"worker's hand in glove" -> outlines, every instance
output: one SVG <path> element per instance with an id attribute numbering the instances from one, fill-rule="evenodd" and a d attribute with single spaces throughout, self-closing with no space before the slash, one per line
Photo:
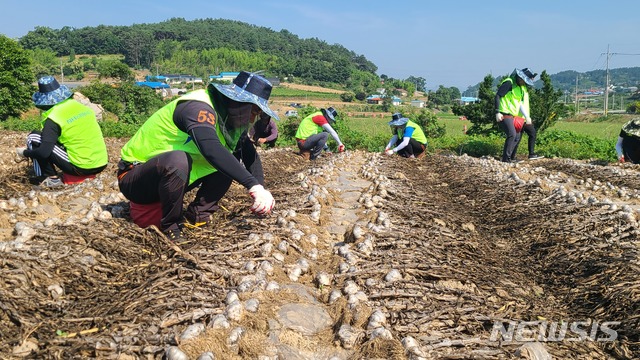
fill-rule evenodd
<path id="1" fill-rule="evenodd" d="M 23 147 L 20 147 L 15 149 L 17 155 L 21 158 L 26 158 L 26 155 L 25 157 L 24 153 L 27 149 Z"/>
<path id="2" fill-rule="evenodd" d="M 619 161 L 620 163 L 624 163 L 625 161 L 624 155 L 622 155 L 619 157 Z"/>
<path id="3" fill-rule="evenodd" d="M 385 150 L 385 154 L 388 155 L 393 155 L 394 153 L 394 151 L 390 149 L 386 149 L 388 150 Z"/>
<path id="4" fill-rule="evenodd" d="M 497 114 L 496 112 L 496 120 L 497 122 L 501 122 L 503 119 L 503 114 L 498 112 Z"/>
<path id="5" fill-rule="evenodd" d="M 270 192 L 265 189 L 262 185 L 256 185 L 250 188 L 249 192 L 251 196 L 254 200 L 254 202 L 250 209 L 253 212 L 260 215 L 264 215 L 269 214 L 275 205 L 275 201 L 273 197 Z"/>
<path id="6" fill-rule="evenodd" d="M 531 125 L 532 123 L 532 119 L 530 117 L 526 117 L 526 123 L 527 125 Z"/>
<path id="7" fill-rule="evenodd" d="M 342 144 L 338 146 L 338 152 L 340 153 L 345 151 L 345 146 L 346 145 Z"/>

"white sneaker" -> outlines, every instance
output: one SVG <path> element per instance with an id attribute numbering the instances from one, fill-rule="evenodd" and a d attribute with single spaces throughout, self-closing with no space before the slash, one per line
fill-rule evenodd
<path id="1" fill-rule="evenodd" d="M 64 184 L 60 178 L 56 176 L 50 176 L 46 178 L 39 184 L 42 186 L 48 188 L 55 188 L 63 186 Z"/>

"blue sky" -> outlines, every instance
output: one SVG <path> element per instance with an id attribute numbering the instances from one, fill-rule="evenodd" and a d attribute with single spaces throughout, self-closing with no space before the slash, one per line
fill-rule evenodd
<path id="1" fill-rule="evenodd" d="M 503 75 L 518 67 L 528 67 L 539 73 L 545 69 L 550 75 L 567 69 L 582 72 L 606 68 L 607 46 L 614 55 L 609 56 L 609 68 L 640 66 L 640 56 L 621 54 L 640 54 L 639 20 L 640 0 L 581 1 L 545 0 L 530 1 L 398 0 L 394 1 L 328 0 L 317 1 L 285 0 L 171 0 L 43 1 L 0 0 L 0 7 L 5 15 L 0 23 L 0 33 L 13 38 L 21 37 L 39 25 L 57 29 L 67 26 L 78 28 L 101 25 L 125 25 L 160 22 L 176 16 L 190 20 L 202 18 L 219 18 L 235 20 L 276 30 L 286 29 L 302 38 L 316 37 L 330 44 L 339 44 L 366 57 L 379 67 L 378 74 L 403 79 L 411 75 L 426 78 L 428 89 L 436 89 L 439 85 L 459 87 L 463 92 L 468 86 L 479 83 L 486 74 Z"/>

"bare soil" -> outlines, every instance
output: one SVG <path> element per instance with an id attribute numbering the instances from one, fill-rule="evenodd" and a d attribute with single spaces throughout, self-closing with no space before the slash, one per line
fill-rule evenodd
<path id="1" fill-rule="evenodd" d="M 437 155 L 419 159 L 404 159 L 357 151 L 323 156 L 314 162 L 306 162 L 289 148 L 260 151 L 266 174 L 266 185 L 277 201 L 275 213 L 262 219 L 248 212 L 251 201 L 245 190 L 234 184 L 208 227 L 184 230 L 188 240 L 174 245 L 154 229 L 139 229 L 128 217 L 128 203 L 118 192 L 114 169 L 123 139 L 107 139 L 111 164 L 96 179 L 55 191 L 43 191 L 28 183 L 29 165 L 12 161 L 14 148 L 23 144 L 26 133 L 3 132 L 0 145 L 0 358 L 67 359 L 162 359 L 172 346 L 193 359 L 210 350 L 218 358 L 284 358 L 511 359 L 526 353 L 525 348 L 535 343 L 556 359 L 633 359 L 639 355 L 638 210 L 640 203 L 640 167 L 633 165 L 601 165 L 562 159 L 546 159 L 512 166 L 490 159 Z M 278 330 L 278 309 L 288 303 L 320 305 L 331 315 L 331 325 L 321 333 L 303 336 L 299 330 Z M 570 324 L 580 321 L 587 335 L 568 329 L 565 340 L 553 341 L 535 332 L 539 324 Z M 237 293 L 241 301 L 259 299 L 259 309 L 234 320 L 227 300 L 230 293 Z M 529 322 L 527 334 L 513 339 L 491 337 L 496 324 Z M 614 322 L 615 340 L 598 342 L 587 339 L 594 328 L 596 338 L 608 338 L 595 323 Z M 183 336 L 186 328 L 202 323 L 207 330 L 188 340 Z M 218 329 L 212 322 L 217 315 L 225 315 L 231 327 Z M 293 277 L 303 258 L 309 267 Z M 321 285 L 319 275 L 326 274 L 330 282 Z M 379 310 L 383 320 L 374 321 Z"/>

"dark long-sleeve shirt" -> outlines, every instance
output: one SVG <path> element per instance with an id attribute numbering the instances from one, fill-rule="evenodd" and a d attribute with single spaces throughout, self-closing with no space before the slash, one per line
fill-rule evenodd
<path id="1" fill-rule="evenodd" d="M 254 147 L 245 145 L 248 141 L 246 135 L 242 136 L 233 154 L 221 143 L 216 131 L 215 124 L 207 121 L 199 121 L 199 119 L 216 119 L 215 110 L 206 103 L 199 101 L 186 101 L 178 104 L 173 115 L 174 124 L 182 131 L 187 133 L 192 137 L 201 153 L 207 161 L 219 171 L 238 182 L 248 189 L 255 185 L 264 183 L 263 171 L 260 159 Z M 245 167 L 238 160 L 241 156 Z"/>
<path id="2" fill-rule="evenodd" d="M 273 118 L 269 117 L 268 121 L 261 120 L 256 121 L 255 125 L 249 130 L 249 137 L 255 142 L 261 138 L 266 138 L 265 142 L 269 142 L 277 139 L 278 135 L 278 131 L 277 126 Z"/>

